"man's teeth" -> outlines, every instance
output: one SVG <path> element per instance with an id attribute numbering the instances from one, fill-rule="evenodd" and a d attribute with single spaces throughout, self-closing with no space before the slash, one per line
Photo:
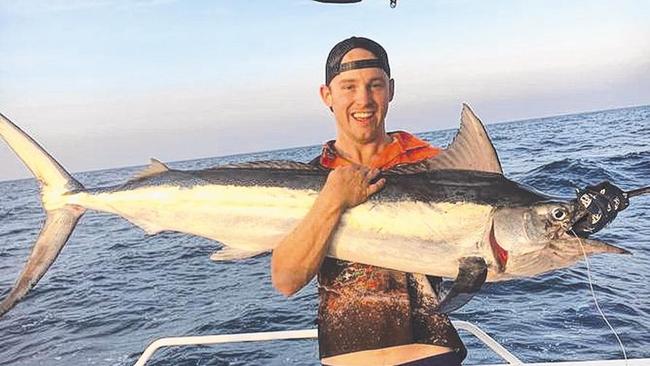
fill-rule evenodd
<path id="1" fill-rule="evenodd" d="M 375 113 L 371 112 L 357 112 L 352 114 L 352 116 L 356 119 L 366 119 L 372 117 L 372 115 Z"/>

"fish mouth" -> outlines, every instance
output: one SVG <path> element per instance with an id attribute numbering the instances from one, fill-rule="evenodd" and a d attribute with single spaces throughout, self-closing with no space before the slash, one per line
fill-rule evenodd
<path id="1" fill-rule="evenodd" d="M 566 252 L 562 255 L 566 255 L 580 257 L 605 253 L 630 255 L 633 253 L 625 249 L 597 239 L 587 238 L 579 236 L 570 228 L 561 227 L 556 231 L 551 240 L 549 247 Z"/>
<path id="2" fill-rule="evenodd" d="M 580 237 L 571 230 L 569 230 L 553 241 L 553 246 L 558 247 L 564 243 L 563 248 L 570 246 L 575 248 L 574 252 L 579 250 L 578 254 L 583 255 L 589 255 L 605 253 L 630 255 L 633 253 L 628 250 L 600 240 Z M 577 242 L 578 246 L 575 245 Z"/>

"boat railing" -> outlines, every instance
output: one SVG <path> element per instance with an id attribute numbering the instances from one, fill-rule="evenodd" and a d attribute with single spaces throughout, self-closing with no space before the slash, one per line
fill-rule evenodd
<path id="1" fill-rule="evenodd" d="M 183 346 L 212 345 L 230 343 L 253 342 L 307 339 L 314 339 L 318 337 L 317 329 L 277 331 L 199 336 L 171 337 L 160 338 L 154 341 L 147 347 L 136 362 L 134 366 L 144 366 L 157 350 L 164 347 Z M 640 359 L 582 361 L 560 362 L 525 363 L 520 360 L 499 343 L 477 326 L 466 321 L 453 320 L 453 325 L 458 329 L 463 330 L 473 335 L 505 361 L 507 363 L 493 366 L 520 365 L 525 366 L 633 366 L 650 365 L 650 358 Z"/>

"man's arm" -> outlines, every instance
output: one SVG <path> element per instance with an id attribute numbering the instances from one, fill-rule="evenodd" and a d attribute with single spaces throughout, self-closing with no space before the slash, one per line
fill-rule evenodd
<path id="1" fill-rule="evenodd" d="M 373 184 L 369 183 L 379 174 L 379 170 L 354 165 L 335 169 L 329 175 L 324 186 L 312 207 L 305 217 L 279 244 L 274 250 L 271 263 L 272 281 L 275 288 L 284 295 L 290 296 L 306 285 L 316 274 L 327 252 L 329 240 L 336 228 L 339 221 L 345 210 L 364 202 L 383 187 L 385 180 L 381 179 Z"/>

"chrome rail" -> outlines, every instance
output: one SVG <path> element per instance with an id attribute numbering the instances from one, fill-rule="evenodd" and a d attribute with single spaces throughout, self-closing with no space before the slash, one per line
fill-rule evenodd
<path id="1" fill-rule="evenodd" d="M 134 366 L 144 366 L 157 350 L 162 347 L 193 345 L 207 345 L 228 343 L 249 342 L 284 340 L 290 340 L 316 338 L 318 337 L 316 328 L 307 330 L 278 331 L 264 332 L 231 334 L 200 336 L 172 337 L 160 338 L 151 343 L 144 351 Z"/>
<path id="2" fill-rule="evenodd" d="M 300 330 L 278 331 L 247 333 L 178 337 L 166 337 L 155 340 L 146 348 L 137 361 L 134 366 L 144 366 L 147 362 L 159 348 L 175 346 L 208 345 L 230 343 L 286 340 L 309 339 L 318 338 L 317 329 L 309 329 L 307 330 Z M 530 366 L 633 366 L 650 365 L 650 359 L 610 360 L 558 362 L 524 363 L 477 326 L 469 322 L 453 320 L 453 325 L 458 329 L 469 332 L 508 363 L 493 366 L 521 365 Z"/>
<path id="3" fill-rule="evenodd" d="M 516 357 L 500 344 L 477 326 L 473 324 L 466 321 L 452 321 L 455 328 L 467 331 L 477 338 L 487 346 L 494 352 L 511 365 L 523 365 L 523 362 Z"/>

